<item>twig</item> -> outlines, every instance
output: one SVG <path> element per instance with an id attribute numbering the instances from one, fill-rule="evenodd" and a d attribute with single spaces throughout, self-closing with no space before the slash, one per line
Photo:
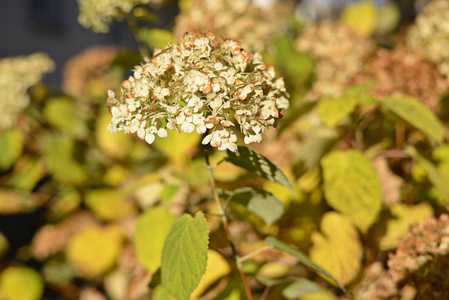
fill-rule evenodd
<path id="1" fill-rule="evenodd" d="M 228 220 L 225 211 L 217 193 L 215 181 L 213 175 L 213 170 L 212 172 L 213 167 L 210 166 L 209 158 L 206 146 L 205 145 L 204 150 L 206 163 L 206 167 L 207 167 L 210 180 L 211 187 L 213 192 L 214 200 L 216 202 L 219 212 L 221 216 L 223 227 L 225 231 L 228 242 L 231 248 L 235 263 L 238 270 L 242 279 L 245 290 L 246 295 L 249 300 L 253 300 L 250 288 L 245 274 L 243 270 L 239 256 L 237 254 L 235 246 L 233 242 L 230 234 Z"/>

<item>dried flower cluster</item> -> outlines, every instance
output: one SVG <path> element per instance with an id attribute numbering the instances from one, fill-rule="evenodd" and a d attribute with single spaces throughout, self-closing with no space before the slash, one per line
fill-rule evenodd
<path id="1" fill-rule="evenodd" d="M 436 64 L 441 74 L 449 80 L 449 51 L 447 50 L 449 47 L 449 1 L 445 0 L 433 0 L 424 7 L 422 12 L 417 18 L 414 25 L 408 35 L 408 44 L 411 49 L 422 52 L 428 60 Z"/>
<path id="2" fill-rule="evenodd" d="M 260 142 L 266 127 L 275 126 L 276 121 L 282 114 L 282 110 L 289 107 L 288 97 L 282 78 L 276 78 L 272 67 L 266 68 L 259 53 L 249 54 L 242 48 L 240 42 L 230 39 L 218 43 L 212 33 L 202 35 L 185 34 L 179 45 L 170 44 L 163 50 L 156 50 L 154 56 L 141 65 L 135 67 L 134 74 L 122 83 L 122 96 L 119 101 L 110 90 L 108 101 L 113 118 L 108 128 L 113 134 L 122 129 L 125 133 L 135 133 L 150 144 L 154 141 L 156 135 L 163 137 L 167 136 L 167 129 L 178 130 L 188 133 L 195 131 L 199 134 L 210 133 L 203 139 L 202 144 L 209 144 L 221 150 L 237 151 L 237 137 L 232 129 L 237 123 L 244 135 L 244 143 Z"/>
<path id="3" fill-rule="evenodd" d="M 117 48 L 114 46 L 95 46 L 85 50 L 79 54 L 70 59 L 64 66 L 62 88 L 68 93 L 79 98 L 84 98 L 87 86 L 92 79 L 98 79 L 105 83 L 106 86 L 113 88 L 107 83 L 113 81 L 108 74 L 110 64 L 117 52 Z"/>
<path id="4" fill-rule="evenodd" d="M 349 27 L 329 21 L 308 25 L 298 38 L 296 42 L 296 46 L 299 51 L 310 51 L 318 60 L 315 70 L 316 81 L 308 96 L 312 101 L 324 96 L 339 97 L 345 85 L 352 80 L 355 75 L 362 70 L 366 59 L 373 52 L 373 44 L 368 39 Z"/>
<path id="5" fill-rule="evenodd" d="M 380 49 L 377 52 L 367 71 L 359 74 L 354 79 L 354 83 L 363 83 L 375 80 L 379 83 L 369 92 L 374 96 L 384 98 L 398 93 L 415 97 L 421 100 L 426 106 L 434 111 L 438 111 L 440 99 L 448 91 L 448 82 L 443 78 L 435 67 L 424 60 L 422 56 L 416 52 L 410 52 L 403 46 L 399 46 L 394 50 Z"/>
<path id="6" fill-rule="evenodd" d="M 388 270 L 384 271 L 382 267 L 378 264 L 373 264 L 367 271 L 361 283 L 354 293 L 356 299 L 363 300 L 398 299 L 399 295 L 404 299 L 445 299 L 449 299 L 449 280 L 447 276 L 447 270 L 449 266 L 449 215 L 444 214 L 438 219 L 430 218 L 416 225 L 411 227 L 405 239 L 399 241 L 399 246 L 395 254 L 390 254 L 388 262 Z"/>
<path id="7" fill-rule="evenodd" d="M 29 103 L 29 96 L 27 93 L 27 89 L 39 82 L 44 74 L 54 70 L 54 63 L 45 53 L 37 53 L 27 56 L 23 56 L 1 59 L 0 62 L 0 109 L 1 113 L 0 124 L 0 128 L 5 128 L 14 126 L 18 115 Z"/>
<path id="8" fill-rule="evenodd" d="M 155 0 L 78 0 L 80 13 L 78 19 L 79 23 L 85 27 L 89 28 L 95 32 L 100 32 L 105 33 L 109 31 L 109 26 L 113 20 L 122 18 L 125 14 L 130 13 L 135 6 L 149 4 L 150 2 L 155 3 L 162 2 Z"/>
<path id="9" fill-rule="evenodd" d="M 190 8 L 179 15 L 176 20 L 175 36 L 180 37 L 186 32 L 213 32 L 216 36 L 220 36 L 238 38 L 245 46 L 248 51 L 255 52 L 261 52 L 267 49 L 272 38 L 279 35 L 283 27 L 283 16 L 285 7 L 273 6 L 269 8 L 259 8 L 247 0 L 194 0 Z"/>

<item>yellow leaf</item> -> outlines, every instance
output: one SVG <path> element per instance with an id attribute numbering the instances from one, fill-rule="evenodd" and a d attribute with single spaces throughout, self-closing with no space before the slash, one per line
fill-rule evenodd
<path id="1" fill-rule="evenodd" d="M 213 250 L 209 249 L 208 252 L 208 261 L 205 275 L 202 278 L 196 290 L 192 293 L 190 298 L 191 300 L 198 299 L 201 294 L 212 284 L 221 278 L 229 274 L 231 269 L 227 261 L 217 252 Z"/>
<path id="2" fill-rule="evenodd" d="M 362 245 L 359 239 L 359 234 L 348 218 L 335 212 L 328 212 L 323 216 L 320 227 L 322 233 L 314 232 L 311 238 L 313 245 L 310 250 L 310 258 L 316 263 L 333 275 L 341 284 L 346 285 L 355 279 L 361 266 L 362 252 Z"/>
<path id="3" fill-rule="evenodd" d="M 157 138 L 153 144 L 154 146 L 170 158 L 170 162 L 175 166 L 179 167 L 183 165 L 186 160 L 190 157 L 195 146 L 199 144 L 201 136 L 195 132 L 189 133 L 185 133 L 183 132 L 179 133 L 175 131 L 169 131 L 167 138 Z"/>
<path id="4" fill-rule="evenodd" d="M 329 127 L 334 127 L 342 120 L 351 113 L 352 113 L 356 106 L 358 101 L 355 99 L 338 99 L 326 98 L 321 100 L 320 100 L 317 106 L 317 111 L 318 115 L 323 123 Z"/>
<path id="5" fill-rule="evenodd" d="M 311 293 L 303 296 L 298 300 L 338 300 L 338 299 L 334 294 L 329 291 L 325 290 L 321 290 L 321 291 L 315 293 Z"/>
<path id="6" fill-rule="evenodd" d="M 95 189 L 87 192 L 85 196 L 85 204 L 101 219 L 105 221 L 110 221 L 119 220 L 127 217 L 137 212 L 133 203 L 130 199 L 126 199 L 118 190 L 114 189 Z"/>
<path id="7" fill-rule="evenodd" d="M 378 14 L 376 6 L 374 2 L 369 0 L 364 0 L 347 4 L 344 9 L 341 16 L 341 22 L 351 27 L 363 35 L 368 36 L 372 34 L 375 30 L 377 26 L 378 18 Z"/>
<path id="8" fill-rule="evenodd" d="M 132 140 L 133 136 L 122 132 L 118 132 L 117 134 L 113 134 L 107 131 L 107 127 L 113 117 L 109 113 L 105 108 L 97 119 L 96 129 L 95 133 L 96 141 L 100 149 L 110 156 L 119 159 L 123 159 L 128 157 L 132 146 Z"/>
<path id="9" fill-rule="evenodd" d="M 429 203 L 424 202 L 413 206 L 409 206 L 404 204 L 397 204 L 391 207 L 390 206 L 390 211 L 395 218 L 391 219 L 387 221 L 387 227 L 385 236 L 380 240 L 379 248 L 383 251 L 391 250 L 397 247 L 398 239 L 406 234 L 408 230 L 411 225 L 419 222 L 425 219 L 429 216 L 433 216 L 433 209 Z"/>
<path id="10" fill-rule="evenodd" d="M 43 280 L 42 279 L 38 272 L 33 269 L 26 267 L 8 267 L 1 273 L 0 278 L 0 298 L 8 300 L 36 300 L 41 299 L 41 296 L 44 290 Z"/>
<path id="11" fill-rule="evenodd" d="M 113 267 L 121 251 L 122 245 L 122 236 L 119 230 L 114 227 L 104 228 L 93 225 L 84 228 L 72 236 L 68 242 L 66 250 L 66 254 L 69 261 L 76 267 L 79 274 L 88 277 L 93 277 L 101 275 Z"/>

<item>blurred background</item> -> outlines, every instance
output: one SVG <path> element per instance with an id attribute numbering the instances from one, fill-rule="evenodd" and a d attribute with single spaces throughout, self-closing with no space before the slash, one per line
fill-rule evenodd
<path id="1" fill-rule="evenodd" d="M 241 256 L 265 246 L 264 238 L 270 234 L 306 253 L 312 260 L 330 272 L 349 290 L 344 292 L 287 255 L 273 250 L 259 255 L 244 265 L 256 299 L 289 299 L 314 300 L 449 299 L 448 262 L 449 145 L 448 141 L 449 115 L 449 0 L 302 0 L 0 0 L 0 299 L 18 300 L 57 299 L 105 300 L 169 299 L 157 277 L 164 234 L 179 215 L 200 211 L 215 214 L 198 134 L 173 134 L 150 145 L 133 135 L 111 134 L 106 130 L 111 118 L 106 101 L 109 89 L 120 95 L 120 84 L 143 59 L 169 43 L 177 43 L 185 31 L 214 32 L 217 38 L 234 37 L 251 53 L 262 52 L 265 64 L 274 66 L 277 77 L 283 77 L 290 96 L 290 105 L 276 130 L 267 130 L 261 144 L 250 145 L 283 170 L 294 186 L 296 197 L 284 188 L 245 173 L 242 169 L 223 163 L 214 170 L 218 185 L 223 191 L 249 186 L 271 191 L 282 208 L 282 217 L 271 223 L 241 204 L 230 204 L 231 233 Z M 217 219 L 207 217 L 210 234 L 209 268 L 191 299 L 237 300 L 246 299 Z M 226 153 L 211 150 L 212 163 L 221 161 Z"/>

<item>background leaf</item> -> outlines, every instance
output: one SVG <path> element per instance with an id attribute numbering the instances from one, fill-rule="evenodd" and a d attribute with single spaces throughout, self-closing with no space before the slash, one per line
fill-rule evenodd
<path id="1" fill-rule="evenodd" d="M 174 222 L 166 238 L 163 249 L 161 262 L 162 282 L 167 293 L 179 300 L 189 300 L 191 294 L 197 287 L 206 270 L 207 264 L 208 230 L 203 212 L 198 212 L 193 219 L 189 214 L 184 215 Z"/>
<path id="2" fill-rule="evenodd" d="M 283 251 L 295 257 L 302 263 L 308 267 L 316 272 L 324 275 L 333 280 L 338 287 L 344 291 L 346 291 L 342 284 L 339 283 L 337 279 L 334 278 L 331 274 L 308 258 L 305 254 L 293 248 L 286 244 L 281 242 L 275 238 L 270 236 L 265 239 L 268 245 Z"/>
<path id="3" fill-rule="evenodd" d="M 282 202 L 277 199 L 274 195 L 266 191 L 260 189 L 248 188 L 241 188 L 233 191 L 232 196 L 230 201 L 236 203 L 243 205 L 251 212 L 255 213 L 258 216 L 263 219 L 266 224 L 271 225 L 279 219 L 282 215 L 284 211 L 284 206 Z"/>
<path id="4" fill-rule="evenodd" d="M 336 210 L 350 217 L 361 230 L 365 233 L 375 221 L 381 209 L 382 201 L 382 186 L 375 170 L 372 164 L 360 151 L 355 150 L 345 151 L 334 151 L 325 156 L 321 163 L 323 171 L 324 183 L 324 190 L 327 203 Z"/>
<path id="5" fill-rule="evenodd" d="M 387 227 L 385 235 L 381 239 L 379 245 L 380 250 L 384 251 L 388 251 L 393 249 L 397 247 L 399 238 L 405 236 L 410 226 L 424 220 L 428 217 L 433 215 L 433 209 L 429 203 L 424 202 L 419 204 L 411 206 L 403 204 L 397 204 L 390 207 L 390 211 L 394 218 L 387 221 Z"/>
<path id="6" fill-rule="evenodd" d="M 403 96 L 401 97 L 394 97 L 388 98 L 380 103 L 386 107 L 410 124 L 427 135 L 429 138 L 434 139 L 438 142 L 442 142 L 443 138 L 443 126 L 432 111 L 431 111 L 419 101 L 412 97 Z"/>
<path id="7" fill-rule="evenodd" d="M 319 101 L 317 107 L 317 111 L 318 115 L 323 123 L 329 127 L 334 127 L 342 120 L 347 116 L 353 112 L 357 105 L 357 99 L 350 98 L 346 99 L 340 99 L 324 98 Z"/>
<path id="8" fill-rule="evenodd" d="M 283 288 L 282 294 L 285 298 L 290 299 L 297 299 L 302 296 L 308 294 L 318 292 L 321 290 L 320 286 L 316 283 L 305 278 L 296 278 L 293 282 L 288 285 L 284 290 Z"/>
<path id="9" fill-rule="evenodd" d="M 105 221 L 111 221 L 123 219 L 135 213 L 136 209 L 133 203 L 130 199 L 126 199 L 118 190 L 114 189 L 92 189 L 85 194 L 85 201 L 86 206 L 90 209 L 101 219 Z"/>
<path id="10" fill-rule="evenodd" d="M 194 300 L 199 298 L 211 285 L 221 278 L 229 274 L 231 270 L 229 264 L 223 256 L 216 251 L 209 249 L 207 254 L 208 258 L 206 271 L 200 282 L 198 286 L 192 294 L 190 299 Z"/>
<path id="11" fill-rule="evenodd" d="M 310 250 L 310 258 L 315 262 L 320 265 L 334 275 L 336 279 L 344 285 L 348 284 L 355 279 L 360 269 L 363 251 L 363 247 L 359 239 L 359 235 L 349 219 L 335 212 L 328 212 L 323 217 L 321 223 L 321 233 L 316 232 L 312 234 L 311 238 L 313 245 Z"/>
<path id="12" fill-rule="evenodd" d="M 282 185 L 290 189 L 290 190 L 295 196 L 294 190 L 288 179 L 283 172 L 267 159 L 256 151 L 252 149 L 245 146 L 238 146 L 238 152 L 233 152 L 228 150 L 228 156 L 227 161 L 233 163 L 233 164 L 243 168 L 253 174 L 260 177 L 264 178 Z"/>
<path id="13" fill-rule="evenodd" d="M 24 137 L 22 133 L 19 129 L 15 128 L 11 128 L 9 129 L 4 129 L 0 130 L 0 170 L 4 170 L 9 169 L 20 156 L 22 154 L 24 142 Z"/>
<path id="14" fill-rule="evenodd" d="M 122 237 L 120 231 L 114 227 L 104 228 L 92 225 L 84 228 L 71 237 L 66 248 L 66 254 L 69 261 L 76 266 L 78 273 L 79 273 L 87 277 L 94 277 L 104 273 L 114 266 L 120 253 L 122 246 Z"/>
<path id="15" fill-rule="evenodd" d="M 40 274 L 33 269 L 26 267 L 9 267 L 4 269 L 0 276 L 0 290 L 3 295 L 8 299 L 15 300 L 36 300 L 41 299 L 44 289 L 43 279 L 41 278 Z"/>
<path id="16" fill-rule="evenodd" d="M 175 221 L 175 217 L 170 210 L 158 207 L 147 209 L 147 210 L 138 217 L 135 229 L 133 243 L 136 254 L 139 261 L 147 270 L 154 273 L 161 265 L 161 259 L 162 251 L 165 239 L 171 227 Z"/>

